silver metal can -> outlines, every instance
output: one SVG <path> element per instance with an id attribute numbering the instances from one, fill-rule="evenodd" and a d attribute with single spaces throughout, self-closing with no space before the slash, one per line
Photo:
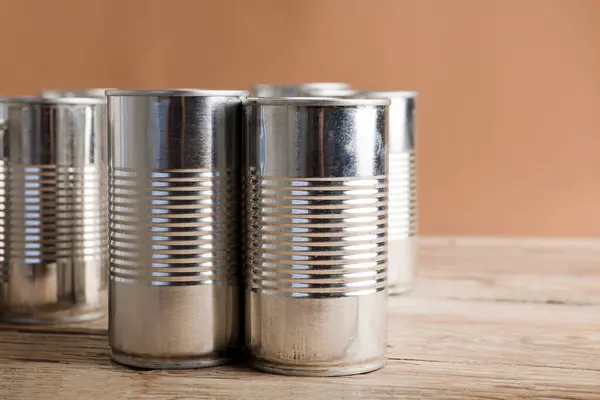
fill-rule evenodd
<path id="1" fill-rule="evenodd" d="M 0 319 L 4 322 L 42 324 L 87 320 L 103 316 L 106 310 L 107 262 L 106 176 L 104 133 L 106 103 L 104 99 L 80 98 L 58 99 L 26 98 L 1 98 L 0 103 L 0 129 L 2 160 L 0 165 L 2 216 L 2 261 L 0 269 Z"/>
<path id="2" fill-rule="evenodd" d="M 246 346 L 252 366 L 263 371 L 293 375 L 331 376 L 363 373 L 381 368 L 385 363 L 387 314 L 387 120 L 389 99 L 289 98 L 251 98 L 246 101 L 245 211 L 246 291 Z"/>
<path id="3" fill-rule="evenodd" d="M 235 91 L 171 90 L 167 91 L 108 91 L 109 113 L 109 219 L 110 223 L 109 338 L 112 359 L 119 363 L 140 368 L 192 368 L 218 365 L 228 362 L 236 353 L 240 341 L 239 303 L 240 192 L 240 147 L 242 135 L 242 99 L 247 92 Z"/>
<path id="4" fill-rule="evenodd" d="M 116 90 L 111 88 L 87 88 L 89 89 L 65 90 L 42 90 L 40 93 L 40 97 L 51 99 L 70 98 L 76 97 L 85 98 L 91 97 L 92 98 L 99 98 L 106 99 L 106 90 Z M 108 152 L 106 149 L 108 148 L 108 144 L 107 121 L 105 120 L 103 125 L 103 141 L 102 148 L 105 149 L 104 153 L 105 159 L 103 160 L 105 165 L 108 166 Z M 105 204 L 106 210 L 104 215 L 108 215 L 108 198 L 106 195 L 105 200 Z M 105 187 L 107 187 L 107 183 L 105 183 Z M 108 275 L 108 268 L 107 273 Z"/>
<path id="5" fill-rule="evenodd" d="M 293 97 L 306 96 L 311 97 L 346 96 L 355 93 L 351 86 L 347 83 L 335 82 L 313 82 L 311 83 L 289 84 L 257 84 L 252 87 L 250 91 L 250 95 L 256 97 Z"/>
<path id="6" fill-rule="evenodd" d="M 44 90 L 40 91 L 40 97 L 47 98 L 54 98 L 81 97 L 104 98 L 106 90 L 116 90 L 112 88 L 90 88 L 88 89 L 66 90 Z"/>
<path id="7" fill-rule="evenodd" d="M 389 222 L 388 233 L 389 248 L 388 273 L 388 294 L 397 295 L 405 293 L 413 287 L 417 266 L 417 191 L 416 168 L 415 107 L 417 93 L 412 91 L 378 91 L 360 93 L 369 98 L 387 98 L 391 100 L 389 120 Z"/>

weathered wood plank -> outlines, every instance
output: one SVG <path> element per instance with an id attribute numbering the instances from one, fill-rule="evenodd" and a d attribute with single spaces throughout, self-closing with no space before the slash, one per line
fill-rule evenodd
<path id="1" fill-rule="evenodd" d="M 388 340 L 390 348 L 387 356 L 400 359 L 449 362 L 467 364 L 487 364 L 552 367 L 598 371 L 600 381 L 600 306 L 585 306 L 553 305 L 530 303 L 513 303 L 405 298 L 390 299 L 389 308 L 390 312 Z"/>
<path id="2" fill-rule="evenodd" d="M 369 399 L 428 398 L 459 399 L 510 399 L 514 398 L 597 399 L 600 392 L 599 376 L 598 372 L 545 367 L 525 367 L 505 365 L 476 365 L 468 366 L 445 362 L 407 361 L 391 360 L 383 370 L 370 374 L 352 377 L 330 378 L 297 378 L 276 376 L 254 372 L 244 367 L 224 367 L 202 370 L 176 371 L 135 371 L 111 364 L 104 358 L 72 363 L 57 363 L 40 360 L 24 362 L 20 359 L 3 360 L 0 370 L 0 394 L 4 398 L 29 400 L 46 398 L 51 392 L 54 398 L 69 399 L 92 398 L 96 400 L 120 398 L 136 399 L 223 398 L 258 399 L 279 399 L 296 397 L 320 399 L 343 398 Z"/>
<path id="3" fill-rule="evenodd" d="M 487 363 L 529 366 L 554 366 L 564 368 L 590 369 L 600 371 L 600 306 L 549 305 L 532 303 L 514 303 L 427 299 L 409 296 L 392 298 L 389 303 L 389 346 L 388 357 L 403 360 L 445 361 L 460 363 Z M 64 347 L 79 343 L 72 340 L 62 345 L 64 338 L 71 335 L 59 335 L 52 331 L 34 333 L 12 328 L 3 335 L 0 330 L 0 338 L 24 337 L 21 344 L 35 351 L 34 358 L 38 358 L 46 346 L 38 349 L 38 343 L 28 341 L 43 337 L 54 341 L 50 346 Z M 93 338 L 103 350 L 106 346 L 106 329 L 99 329 L 86 332 L 82 330 L 75 333 Z M 87 350 L 77 348 L 66 352 L 63 356 L 70 354 L 88 357 Z M 1 346 L 0 359 L 9 351 L 11 347 Z M 599 353 L 597 358 L 588 357 L 593 352 Z M 86 346 L 90 346 L 92 340 L 88 338 Z M 8 339 L 0 339 L 1 345 Z"/>
<path id="4" fill-rule="evenodd" d="M 108 319 L 106 315 L 105 317 L 92 321 L 74 323 L 53 325 L 22 325 L 0 324 L 0 331 L 24 331 L 44 333 L 50 333 L 54 332 L 59 333 L 84 334 L 106 334 L 108 327 Z"/>
<path id="5" fill-rule="evenodd" d="M 600 240 L 557 239 L 457 238 L 444 238 L 427 237 L 419 239 L 419 258 L 418 281 L 414 295 L 421 297 L 461 299 L 483 299 L 505 301 L 524 301 L 548 303 L 600 304 L 600 291 L 597 284 L 600 279 Z"/>
<path id="6" fill-rule="evenodd" d="M 164 371 L 138 372 L 113 364 L 108 358 L 106 335 L 46 333 L 19 331 L 0 331 L 0 394 L 16 398 L 36 399 L 36 395 L 59 383 L 65 391 L 102 399 L 126 395 L 132 398 L 174 398 L 178 396 L 254 398 L 279 398 L 283 396 L 302 395 L 318 398 L 334 397 L 367 398 L 433 397 L 474 399 L 483 398 L 525 398 L 536 397 L 592 399 L 600 395 L 600 307 L 590 306 L 546 305 L 531 303 L 496 303 L 426 299 L 406 297 L 392 300 L 390 304 L 390 341 L 388 366 L 382 371 L 357 377 L 312 379 L 279 377 L 257 373 L 243 367 L 227 367 L 193 371 L 168 372 Z"/>
<path id="7" fill-rule="evenodd" d="M 381 371 L 361 376 L 336 378 L 294 378 L 257 373 L 243 366 L 181 371 L 135 371 L 112 363 L 108 358 L 106 319 L 86 323 L 60 326 L 0 326 L 0 398 L 33 400 L 53 397 L 65 399 L 93 398 L 97 400 L 121 398 L 158 399 L 205 398 L 278 399 L 294 396 L 319 399 L 358 398 L 529 399 L 600 399 L 600 240 L 425 238 L 420 243 L 419 283 L 416 290 L 407 295 L 389 299 L 389 365 Z"/>

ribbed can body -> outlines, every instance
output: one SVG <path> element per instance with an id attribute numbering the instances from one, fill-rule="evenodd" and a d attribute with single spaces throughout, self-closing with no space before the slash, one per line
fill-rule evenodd
<path id="1" fill-rule="evenodd" d="M 383 366 L 386 347 L 387 223 L 386 127 L 387 107 L 385 101 L 282 99 L 249 99 L 246 105 L 245 210 L 246 297 L 246 346 L 253 366 L 264 371 L 295 375 L 333 376 L 367 372 Z"/>
<path id="2" fill-rule="evenodd" d="M 102 316 L 106 310 L 107 260 L 106 171 L 106 106 L 104 100 L 80 99 L 62 101 L 6 99 L 0 102 L 3 116 L 1 124 L 2 148 L 2 244 L 3 258 L 0 270 L 0 320 L 14 323 L 55 323 L 90 319 Z"/>
<path id="3" fill-rule="evenodd" d="M 112 356 L 115 361 L 132 366 L 154 368 L 179 368 L 217 365 L 228 361 L 237 349 L 239 337 L 239 287 L 238 278 L 240 237 L 239 214 L 239 182 L 241 127 L 241 94 L 167 93 L 163 94 L 117 93 L 109 94 L 110 165 L 109 169 L 110 265 L 110 295 L 109 338 Z"/>
<path id="4" fill-rule="evenodd" d="M 417 93 L 406 91 L 390 92 L 369 92 L 364 94 L 373 98 L 387 98 L 391 100 L 389 119 L 389 228 L 388 294 L 393 295 L 404 294 L 413 287 L 416 273 L 418 260 L 417 253 L 418 248 L 417 237 L 417 210 L 416 148 L 415 125 L 415 110 Z"/>

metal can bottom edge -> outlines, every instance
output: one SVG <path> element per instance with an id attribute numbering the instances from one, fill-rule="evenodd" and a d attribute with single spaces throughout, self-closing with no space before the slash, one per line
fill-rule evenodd
<path id="1" fill-rule="evenodd" d="M 399 296 L 404 295 L 410 293 L 413 289 L 413 284 L 411 283 L 406 283 L 402 284 L 394 284 L 388 285 L 388 296 Z"/>
<path id="2" fill-rule="evenodd" d="M 377 360 L 373 362 L 345 368 L 335 369 L 335 365 L 330 366 L 316 367 L 284 366 L 266 361 L 253 357 L 249 357 L 248 363 L 252 368 L 262 372 L 281 375 L 315 377 L 325 377 L 344 376 L 364 374 L 376 371 L 384 367 L 386 363 L 385 358 Z"/>
<path id="3" fill-rule="evenodd" d="M 234 361 L 234 357 L 229 357 L 193 359 L 182 359 L 174 361 L 162 360 L 158 359 L 150 360 L 146 357 L 127 354 L 116 351 L 111 349 L 110 354 L 110 358 L 117 363 L 129 367 L 144 369 L 191 369 L 213 367 L 229 364 Z"/>
<path id="4" fill-rule="evenodd" d="M 106 310 L 98 310 L 72 315 L 57 315 L 53 314 L 39 315 L 34 316 L 22 314 L 13 315 L 9 314 L 5 315 L 0 315 L 0 323 L 4 324 L 25 325 L 58 325 L 82 322 L 88 322 L 103 318 L 107 314 Z"/>
<path id="5" fill-rule="evenodd" d="M 61 325 L 66 324 L 92 321 L 103 318 L 108 314 L 108 306 L 105 292 L 100 294 L 100 298 L 98 302 L 93 304 L 77 304 L 70 307 L 61 309 L 38 307 L 30 309 L 12 310 L 8 309 L 0 310 L 0 323 L 4 324 L 25 325 Z"/>

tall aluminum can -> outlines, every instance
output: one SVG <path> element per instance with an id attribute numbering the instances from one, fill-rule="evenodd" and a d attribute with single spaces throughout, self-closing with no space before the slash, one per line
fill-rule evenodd
<path id="1" fill-rule="evenodd" d="M 371 91 L 360 94 L 372 98 L 387 98 L 391 100 L 389 120 L 389 218 L 388 238 L 389 244 L 388 279 L 388 294 L 397 295 L 405 293 L 413 287 L 417 268 L 418 259 L 417 255 L 418 247 L 417 238 L 418 230 L 416 150 L 415 123 L 415 113 L 417 93 L 413 91 Z"/>
<path id="2" fill-rule="evenodd" d="M 2 260 L 0 271 L 0 320 L 11 323 L 48 324 L 93 319 L 104 315 L 106 308 L 107 264 L 106 172 L 104 132 L 106 109 L 105 99 L 80 98 L 50 99 L 21 97 L 0 99 L 0 132 L 2 154 L 0 168 L 1 191 Z"/>
<path id="3" fill-rule="evenodd" d="M 225 363 L 237 353 L 240 337 L 239 292 L 240 202 L 240 147 L 242 135 L 242 98 L 247 92 L 235 91 L 182 90 L 156 91 L 117 91 L 107 91 L 109 106 L 109 219 L 110 223 L 109 340 L 113 360 L 126 365 L 145 368 L 187 368 L 211 366 Z"/>
<path id="4" fill-rule="evenodd" d="M 245 106 L 246 125 L 245 188 L 246 313 L 246 346 L 252 367 L 269 372 L 294 375 L 330 376 L 363 373 L 381 368 L 385 361 L 387 317 L 387 124 L 389 99 L 296 98 L 249 98 Z"/>

